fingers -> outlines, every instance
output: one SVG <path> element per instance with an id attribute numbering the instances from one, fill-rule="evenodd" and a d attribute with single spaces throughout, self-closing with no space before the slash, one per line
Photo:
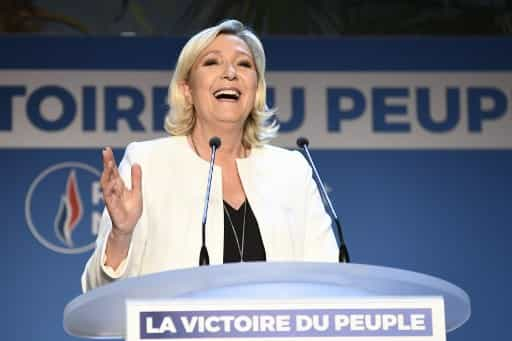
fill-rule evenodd
<path id="1" fill-rule="evenodd" d="M 102 151 L 102 155 L 104 166 L 104 170 L 101 176 L 100 182 L 104 195 L 108 195 L 116 193 L 122 196 L 125 190 L 127 190 L 116 165 L 112 149 L 108 147 Z M 139 194 L 142 192 L 142 171 L 140 165 L 134 164 L 131 168 L 131 184 L 132 190 Z"/>
<path id="2" fill-rule="evenodd" d="M 104 196 L 107 196 L 111 194 L 115 191 L 119 191 L 118 179 L 115 177 L 114 173 L 114 167 L 110 161 L 105 168 L 103 172 L 101 177 L 100 182 Z"/>
<path id="3" fill-rule="evenodd" d="M 111 178 L 112 179 L 116 180 L 121 179 L 118 168 L 115 162 L 116 161 L 109 161 L 109 166 L 110 166 L 112 171 Z"/>
<path id="4" fill-rule="evenodd" d="M 108 147 L 102 150 L 102 156 L 104 167 L 103 172 L 101 176 L 100 182 L 104 195 L 107 196 L 115 192 L 121 193 L 124 189 L 124 185 L 120 176 L 118 169 L 116 165 L 114 156 L 111 148 Z"/>
<path id="5" fill-rule="evenodd" d="M 106 167 L 111 160 L 115 165 L 115 160 L 112 149 L 109 147 L 105 147 L 102 151 L 102 156 L 104 167 Z"/>
<path id="6" fill-rule="evenodd" d="M 111 164 L 116 161 L 115 160 L 112 151 L 109 147 L 107 147 L 102 150 L 102 157 L 104 169 L 102 173 L 100 181 L 102 185 L 102 187 L 109 181 L 112 175 L 112 169 Z"/>
<path id="7" fill-rule="evenodd" d="M 140 165 L 136 164 L 133 164 L 131 168 L 131 177 L 132 189 L 135 193 L 140 194 L 142 190 L 141 177 L 142 179 L 142 171 Z"/>

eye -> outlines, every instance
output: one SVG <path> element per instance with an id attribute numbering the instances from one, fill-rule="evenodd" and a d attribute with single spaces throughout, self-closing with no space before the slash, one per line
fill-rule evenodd
<path id="1" fill-rule="evenodd" d="M 218 64 L 218 63 L 217 59 L 213 58 L 209 58 L 205 60 L 202 65 L 205 66 L 209 66 Z"/>
<path id="2" fill-rule="evenodd" d="M 239 62 L 238 65 L 246 68 L 252 68 L 252 63 L 250 61 L 246 60 L 243 60 Z"/>

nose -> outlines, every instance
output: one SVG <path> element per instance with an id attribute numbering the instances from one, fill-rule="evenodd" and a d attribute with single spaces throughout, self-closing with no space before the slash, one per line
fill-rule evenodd
<path id="1" fill-rule="evenodd" d="M 227 63 L 226 68 L 225 66 L 224 72 L 222 77 L 225 79 L 232 80 L 236 79 L 237 77 L 236 69 L 234 65 L 230 63 Z"/>

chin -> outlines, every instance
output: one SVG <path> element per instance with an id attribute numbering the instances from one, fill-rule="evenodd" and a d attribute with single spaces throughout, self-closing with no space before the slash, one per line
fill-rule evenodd
<path id="1" fill-rule="evenodd" d="M 236 123 L 243 122 L 247 119 L 248 115 L 240 114 L 242 113 L 236 113 L 224 112 L 220 115 L 216 115 L 216 119 L 221 122 L 232 123 Z"/>
<path id="2" fill-rule="evenodd" d="M 242 128 L 245 121 L 244 119 L 240 117 L 236 118 L 232 118 L 224 117 L 218 120 L 219 123 L 234 125 L 238 125 Z"/>

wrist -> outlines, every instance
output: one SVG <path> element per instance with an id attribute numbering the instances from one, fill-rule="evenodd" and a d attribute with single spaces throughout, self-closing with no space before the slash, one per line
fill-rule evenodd
<path id="1" fill-rule="evenodd" d="M 118 229 L 114 227 L 112 227 L 112 229 L 110 233 L 109 239 L 117 244 L 123 244 L 128 245 L 131 241 L 132 236 L 132 232 L 125 232 Z"/>
<path id="2" fill-rule="evenodd" d="M 105 251 L 104 265 L 108 266 L 115 270 L 127 256 L 128 254 L 131 241 L 131 233 L 127 234 L 112 228 L 108 236 Z"/>

